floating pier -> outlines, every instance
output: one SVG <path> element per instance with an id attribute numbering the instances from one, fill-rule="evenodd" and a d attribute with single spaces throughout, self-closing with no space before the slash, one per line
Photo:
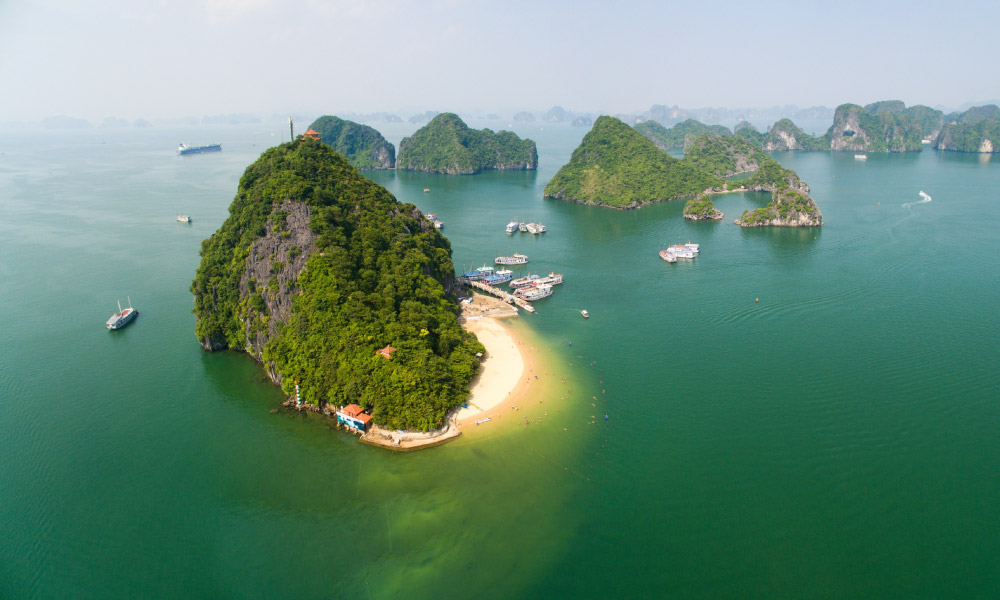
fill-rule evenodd
<path id="1" fill-rule="evenodd" d="M 530 313 L 536 312 L 534 307 L 528 302 L 502 290 L 479 281 L 461 280 L 465 284 L 498 297 L 508 303 L 514 304 Z"/>

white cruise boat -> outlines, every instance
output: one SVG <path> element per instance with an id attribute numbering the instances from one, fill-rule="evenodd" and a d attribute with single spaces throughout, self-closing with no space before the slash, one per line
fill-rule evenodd
<path id="1" fill-rule="evenodd" d="M 673 253 L 668 250 L 661 250 L 659 253 L 660 258 L 669 263 L 677 263 L 677 257 Z"/>
<path id="2" fill-rule="evenodd" d="M 698 251 L 698 250 L 692 248 L 685 244 L 676 244 L 668 247 L 667 252 L 676 258 L 684 258 L 693 259 Z"/>
<path id="3" fill-rule="evenodd" d="M 504 265 L 513 264 L 526 264 L 528 261 L 528 256 L 520 254 L 515 254 L 512 256 L 500 256 L 495 258 L 495 264 L 500 264 Z"/>
<path id="4" fill-rule="evenodd" d="M 506 233 L 513 233 L 517 231 L 518 229 L 518 223 L 516 220 L 509 222 L 506 227 Z"/>
<path id="5" fill-rule="evenodd" d="M 526 225 L 523 221 L 518 224 L 518 228 L 520 232 L 526 232 L 527 230 Z"/>
<path id="6" fill-rule="evenodd" d="M 528 302 L 538 300 L 552 295 L 554 289 L 549 285 L 534 285 L 518 289 L 515 295 Z"/>
<path id="7" fill-rule="evenodd" d="M 537 223 L 527 223 L 525 226 L 528 232 L 534 234 L 539 234 L 544 233 L 547 229 L 543 224 Z"/>
<path id="8" fill-rule="evenodd" d="M 191 220 L 190 216 L 186 215 L 178 215 L 177 217 L 177 221 L 180 222 L 185 223 L 189 223 L 192 221 Z"/>
<path id="9" fill-rule="evenodd" d="M 118 301 L 118 312 L 114 313 L 106 322 L 106 329 L 120 329 L 124 327 L 128 324 L 138 315 L 138 311 L 131 307 L 130 298 L 128 299 L 129 307 L 123 310 L 120 305 L 120 301 Z"/>
<path id="10" fill-rule="evenodd" d="M 866 158 L 868 158 L 866 154 L 855 154 L 854 157 L 855 160 L 858 160 L 863 161 L 868 159 Z"/>
<path id="11" fill-rule="evenodd" d="M 554 285 L 563 283 L 563 278 L 562 274 L 551 272 L 548 276 L 537 279 L 535 282 L 536 285 Z"/>
<path id="12" fill-rule="evenodd" d="M 540 276 L 532 274 L 528 274 L 527 276 L 520 278 L 514 280 L 509 283 L 510 287 L 514 289 L 521 288 L 532 284 L 538 280 Z"/>

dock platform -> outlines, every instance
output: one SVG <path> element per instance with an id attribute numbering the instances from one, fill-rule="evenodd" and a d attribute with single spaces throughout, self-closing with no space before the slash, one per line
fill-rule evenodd
<path id="1" fill-rule="evenodd" d="M 498 288 L 479 281 L 472 281 L 461 279 L 460 281 L 466 285 L 480 290 L 500 298 L 506 302 L 514 304 L 530 313 L 534 313 L 535 309 L 530 303 Z"/>

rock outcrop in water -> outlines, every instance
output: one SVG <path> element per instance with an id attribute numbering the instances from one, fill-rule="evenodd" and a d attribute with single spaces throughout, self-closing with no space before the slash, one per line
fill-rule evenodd
<path id="1" fill-rule="evenodd" d="M 744 212 L 736 223 L 745 227 L 772 226 L 784 226 L 797 227 L 822 225 L 822 216 L 815 202 L 808 194 L 809 188 L 794 171 L 784 168 L 774 159 L 745 139 L 735 136 L 727 137 L 704 135 L 691 141 L 687 146 L 685 160 L 701 169 L 721 177 L 729 177 L 740 174 L 753 173 L 748 177 L 738 182 L 730 182 L 730 188 L 737 184 L 748 191 L 766 191 L 771 193 L 772 200 L 766 207 Z"/>
<path id="2" fill-rule="evenodd" d="M 428 124 L 401 141 L 397 169 L 449 174 L 473 174 L 488 170 L 528 170 L 537 168 L 537 148 L 531 139 L 522 139 L 512 132 L 506 131 L 493 132 L 489 129 L 478 130 L 470 129 L 455 113 L 442 113 L 433 118 Z"/>
<path id="3" fill-rule="evenodd" d="M 413 205 L 398 203 L 387 190 L 361 175 L 342 156 L 317 140 L 301 139 L 266 151 L 244 172 L 228 218 L 216 233 L 202 243 L 201 262 L 191 289 L 194 294 L 197 338 L 206 350 L 234 349 L 245 352 L 263 364 L 270 378 L 290 394 L 299 379 L 303 400 L 317 406 L 355 403 L 371 410 L 375 422 L 390 429 L 431 429 L 438 426 L 449 410 L 466 400 L 469 383 L 478 370 L 482 345 L 458 326 L 458 306 L 447 290 L 453 285 L 454 272 L 449 244 Z M 388 345 L 395 349 L 388 360 L 375 352 Z"/>
<path id="4" fill-rule="evenodd" d="M 707 194 L 701 194 L 696 198 L 689 200 L 685 205 L 683 212 L 683 218 L 695 221 L 708 220 L 721 220 L 725 215 L 716 208 Z"/>
<path id="5" fill-rule="evenodd" d="M 375 128 L 333 116 L 321 116 L 309 126 L 319 133 L 320 140 L 341 154 L 358 170 L 395 169 L 395 148 Z"/>

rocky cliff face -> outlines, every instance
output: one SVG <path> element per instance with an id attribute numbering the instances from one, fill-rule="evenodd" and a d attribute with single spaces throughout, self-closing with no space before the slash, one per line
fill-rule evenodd
<path id="1" fill-rule="evenodd" d="M 765 151 L 812 150 L 819 150 L 828 149 L 829 145 L 825 138 L 817 138 L 806 133 L 798 127 L 789 119 L 782 119 L 775 123 L 763 139 L 762 146 Z"/>
<path id="2" fill-rule="evenodd" d="M 974 107 L 965 112 L 949 115 L 949 122 L 944 125 L 935 142 L 935 148 L 941 150 L 966 152 L 991 153 L 1000 152 L 1000 108 L 995 105 L 988 105 L 979 107 Z"/>
<path id="3" fill-rule="evenodd" d="M 874 152 L 897 152 L 920 151 L 922 147 L 921 125 L 916 119 L 905 113 L 889 111 L 896 106 L 891 103 L 877 103 L 869 106 L 878 113 L 872 114 L 863 107 L 852 104 L 841 105 L 836 110 L 833 123 L 826 135 L 831 150 Z"/>
<path id="4" fill-rule="evenodd" d="M 316 251 L 316 235 L 309 227 L 312 212 L 309 206 L 301 202 L 285 200 L 272 211 L 266 226 L 265 235 L 252 243 L 239 284 L 240 298 L 248 298 L 257 293 L 263 301 L 262 305 L 257 302 L 257 310 L 249 310 L 244 325 L 247 342 L 246 352 L 263 363 L 263 350 L 268 341 L 276 335 L 279 324 L 287 324 L 292 310 L 292 296 L 297 292 L 296 281 L 305 268 L 307 259 Z M 272 380 L 280 385 L 281 376 L 269 368 L 268 373 Z"/>

